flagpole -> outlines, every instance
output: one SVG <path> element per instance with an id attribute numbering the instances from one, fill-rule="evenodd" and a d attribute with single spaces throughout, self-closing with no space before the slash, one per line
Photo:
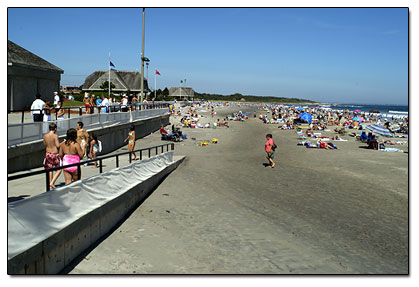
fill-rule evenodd
<path id="1" fill-rule="evenodd" d="M 108 99 L 110 96 L 110 77 L 111 79 L 110 74 L 110 69 L 111 71 L 110 64 L 110 50 L 109 52 L 109 62 L 108 60 L 109 73 L 108 88 Z"/>
<path id="2" fill-rule="evenodd" d="M 154 97 L 156 100 L 156 88 L 157 90 L 156 81 L 156 77 L 157 73 L 155 71 L 155 97 Z"/>

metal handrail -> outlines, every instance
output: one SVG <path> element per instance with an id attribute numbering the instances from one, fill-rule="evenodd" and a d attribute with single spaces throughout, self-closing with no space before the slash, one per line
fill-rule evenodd
<path id="1" fill-rule="evenodd" d="M 132 153 L 136 152 L 140 152 L 140 160 L 142 160 L 142 152 L 147 150 L 149 159 L 151 156 L 151 150 L 155 149 L 157 156 L 158 152 L 158 149 L 161 148 L 161 152 L 164 153 L 164 147 L 166 147 L 166 151 L 169 151 L 169 146 L 171 146 L 170 150 L 174 150 L 174 143 L 169 143 L 136 150 L 114 154 L 105 156 L 101 156 L 94 159 L 83 161 L 76 163 L 58 167 L 36 171 L 26 173 L 12 176 L 8 176 L 8 181 L 10 181 L 45 173 L 46 177 L 46 191 L 50 190 L 49 172 L 60 170 L 65 168 L 77 166 L 78 170 L 78 181 L 81 177 L 81 165 L 99 161 L 99 171 L 100 175 L 103 171 L 102 164 L 102 160 L 106 159 L 116 157 L 116 168 L 120 167 L 119 166 L 119 157 L 123 155 L 129 154 L 129 163 L 133 162 L 132 161 Z"/>
<path id="2" fill-rule="evenodd" d="M 97 109 L 97 113 L 101 113 L 102 108 L 105 108 L 105 106 L 93 106 L 88 108 L 85 106 L 75 106 L 71 107 L 61 107 L 58 109 L 62 109 L 68 111 L 66 112 L 68 117 L 69 118 L 70 118 L 71 112 L 71 110 L 78 109 L 79 111 L 78 115 L 81 116 L 83 115 L 83 110 L 84 108 L 85 112 L 89 109 L 89 110 L 94 109 L 92 110 Z M 138 107 L 142 106 L 146 109 L 154 109 L 167 108 L 169 104 L 163 103 L 157 103 L 153 104 L 148 104 L 146 105 L 142 104 L 134 105 L 132 104 L 127 106 L 127 108 L 130 107 L 132 108 L 133 106 Z M 8 111 L 8 114 L 13 113 L 21 113 L 21 123 L 24 123 L 24 113 L 26 112 L 41 111 L 45 111 L 45 109 L 30 109 L 28 110 L 14 110 Z M 115 108 L 115 105 L 111 105 L 107 108 L 109 108 L 109 113 L 111 113 L 116 112 L 114 106 Z M 56 108 L 50 106 L 51 110 L 51 114 L 55 112 L 55 120 L 57 120 L 57 115 Z M 121 109 L 121 105 L 119 105 L 119 112 L 118 110 L 119 113 Z M 128 108 L 127 112 L 130 110 Z"/>

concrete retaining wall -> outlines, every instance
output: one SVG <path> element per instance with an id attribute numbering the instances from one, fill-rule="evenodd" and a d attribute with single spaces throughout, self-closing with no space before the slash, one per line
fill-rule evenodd
<path id="1" fill-rule="evenodd" d="M 102 206 L 85 215 L 62 230 L 24 252 L 15 256 L 8 261 L 8 275 L 21 274 L 56 274 L 60 272 L 82 253 L 104 235 L 110 231 L 122 218 L 132 210 L 154 190 L 164 177 L 172 172 L 183 161 L 184 156 L 168 166 L 159 173 L 133 187 L 123 194 Z"/>
<path id="2" fill-rule="evenodd" d="M 131 123 L 127 123 L 108 127 L 88 130 L 89 134 L 94 132 L 103 145 L 103 150 L 101 154 L 105 154 L 113 151 L 127 144 L 122 142 L 128 135 L 130 124 L 135 125 L 136 138 L 141 138 L 155 131 L 159 130 L 161 123 L 165 126 L 169 124 L 169 115 L 164 115 L 147 119 L 135 121 Z M 11 147 L 8 147 L 8 160 L 7 165 L 8 173 L 11 173 L 35 168 L 42 167 L 45 154 L 45 148 L 42 140 L 36 141 Z M 64 140 L 65 136 L 60 137 L 60 141 Z"/>

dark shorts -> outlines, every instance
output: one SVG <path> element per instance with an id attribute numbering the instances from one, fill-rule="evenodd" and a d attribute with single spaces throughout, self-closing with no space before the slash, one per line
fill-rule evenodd
<path id="1" fill-rule="evenodd" d="M 272 150 L 271 152 L 267 152 L 268 158 L 273 159 L 274 159 L 274 155 L 275 151 Z"/>
<path id="2" fill-rule="evenodd" d="M 43 120 L 43 114 L 33 114 L 33 118 L 34 122 L 42 122 Z"/>

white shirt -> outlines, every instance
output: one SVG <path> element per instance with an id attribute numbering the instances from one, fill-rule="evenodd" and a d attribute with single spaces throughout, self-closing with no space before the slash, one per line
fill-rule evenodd
<path id="1" fill-rule="evenodd" d="M 101 106 L 109 106 L 109 100 L 106 98 L 105 97 L 102 101 Z"/>
<path id="2" fill-rule="evenodd" d="M 121 106 L 125 106 L 123 107 L 127 106 L 128 100 L 127 98 L 123 98 L 122 101 Z"/>
<path id="3" fill-rule="evenodd" d="M 39 110 L 42 110 L 45 104 L 45 102 L 44 101 L 40 99 L 36 99 L 32 104 L 31 106 L 31 110 L 35 110 L 37 111 L 32 111 L 32 115 L 36 114 L 40 114 L 43 113 Z"/>
<path id="4" fill-rule="evenodd" d="M 58 94 L 54 96 L 54 105 L 57 105 L 60 100 L 60 98 Z"/>

